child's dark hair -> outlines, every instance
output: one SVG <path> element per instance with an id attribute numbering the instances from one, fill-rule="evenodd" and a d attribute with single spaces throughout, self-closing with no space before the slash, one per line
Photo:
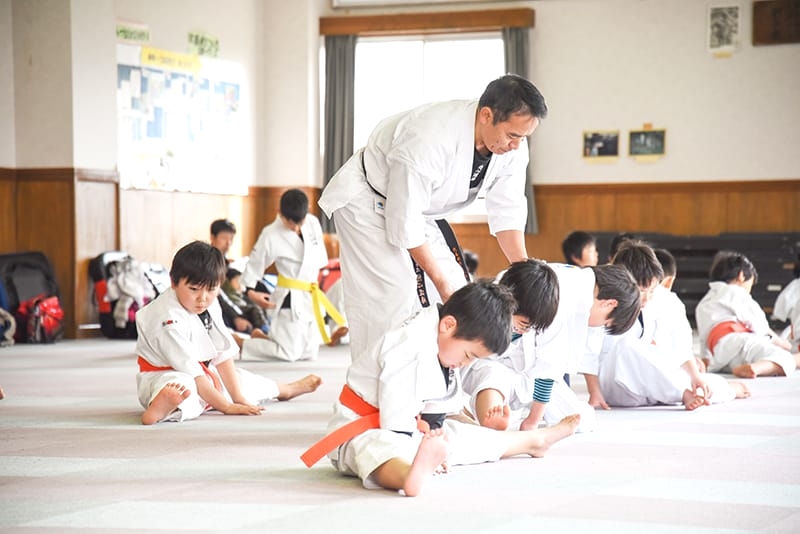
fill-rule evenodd
<path id="1" fill-rule="evenodd" d="M 612 262 L 615 256 L 622 244 L 628 241 L 633 241 L 638 240 L 634 234 L 626 232 L 622 232 L 613 237 L 609 248 L 608 263 Z"/>
<path id="2" fill-rule="evenodd" d="M 656 248 L 654 251 L 656 257 L 662 267 L 664 277 L 674 277 L 677 273 L 677 264 L 674 257 L 667 249 L 661 248 Z"/>
<path id="3" fill-rule="evenodd" d="M 529 259 L 513 263 L 500 279 L 499 284 L 509 288 L 514 296 L 516 303 L 516 314 L 525 316 L 533 329 L 539 332 L 550 326 L 555 318 L 559 303 L 559 288 L 558 279 L 553 269 L 540 260 Z"/>
<path id="4" fill-rule="evenodd" d="M 619 249 L 615 255 L 612 263 L 616 265 L 621 265 L 627 268 L 641 288 L 647 288 L 651 286 L 654 278 L 660 282 L 664 276 L 664 271 L 653 250 L 650 246 L 639 240 L 630 240 L 622 243 Z"/>
<path id="5" fill-rule="evenodd" d="M 710 271 L 709 277 L 710 281 L 720 281 L 728 283 L 736 279 L 739 275 L 739 273 L 743 273 L 745 281 L 752 278 L 754 285 L 757 281 L 757 270 L 750 260 L 743 254 L 734 251 L 726 250 L 720 250 L 714 257 Z"/>
<path id="6" fill-rule="evenodd" d="M 562 242 L 562 249 L 566 262 L 571 265 L 576 265 L 574 258 L 581 258 L 583 254 L 583 249 L 590 244 L 596 244 L 596 240 L 594 236 L 584 231 L 577 230 L 570 233 Z"/>
<path id="7" fill-rule="evenodd" d="M 628 331 L 637 319 L 641 306 L 641 297 L 639 288 L 633 277 L 627 269 L 619 265 L 603 265 L 590 267 L 595 275 L 595 281 L 598 292 L 597 298 L 602 300 L 613 299 L 617 301 L 617 305 L 610 314 L 611 325 L 606 327 L 606 333 L 613 335 L 618 335 Z"/>
<path id="8" fill-rule="evenodd" d="M 479 258 L 478 254 L 470 250 L 464 249 L 463 254 L 465 265 L 469 273 L 473 275 L 475 274 L 479 265 Z"/>
<path id="9" fill-rule="evenodd" d="M 457 325 L 454 337 L 471 341 L 481 341 L 488 350 L 498 354 L 503 353 L 509 346 L 512 334 L 512 317 L 516 306 L 514 298 L 509 289 L 495 283 L 489 279 L 479 279 L 478 281 L 470 283 L 453 293 L 447 301 L 439 310 L 440 318 L 449 315 L 456 319 Z"/>
<path id="10" fill-rule="evenodd" d="M 227 219 L 219 219 L 214 221 L 213 221 L 210 227 L 210 231 L 211 235 L 216 236 L 221 232 L 228 232 L 236 235 L 236 228 L 234 224 Z"/>
<path id="11" fill-rule="evenodd" d="M 224 257 L 220 251 L 209 244 L 199 241 L 194 241 L 180 248 L 173 258 L 170 273 L 173 284 L 179 284 L 181 280 L 185 279 L 187 283 L 211 289 L 220 285 L 226 276 L 227 265 Z"/>
<path id="12" fill-rule="evenodd" d="M 242 275 L 241 271 L 238 270 L 234 268 L 228 268 L 226 272 L 226 281 L 230 281 L 237 277 Z"/>
<path id="13" fill-rule="evenodd" d="M 309 201 L 307 195 L 301 190 L 296 188 L 285 191 L 280 198 L 280 214 L 295 223 L 300 224 L 305 218 L 308 213 L 309 205 Z"/>

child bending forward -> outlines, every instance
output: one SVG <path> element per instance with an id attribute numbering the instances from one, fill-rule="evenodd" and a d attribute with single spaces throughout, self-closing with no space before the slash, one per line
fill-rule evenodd
<path id="1" fill-rule="evenodd" d="M 449 400 L 461 400 L 459 369 L 472 361 L 506 349 L 511 337 L 511 317 L 515 303 L 507 289 L 487 281 L 479 281 L 465 286 L 454 293 L 444 305 L 425 308 L 399 328 L 388 332 L 374 349 L 354 355 L 341 396 L 334 408 L 334 416 L 329 426 L 330 434 L 303 455 L 304 462 L 310 466 L 327 453 L 335 468 L 344 474 L 361 478 L 365 487 L 401 490 L 408 496 L 418 495 L 425 481 L 434 473 L 446 471 L 448 465 L 481 463 L 521 454 L 540 457 L 556 442 L 574 433 L 580 419 L 578 415 L 569 416 L 553 427 L 539 430 L 504 432 L 445 418 L 446 413 L 432 413 Z"/>
<path id="2" fill-rule="evenodd" d="M 226 263 L 221 252 L 206 243 L 195 241 L 181 248 L 174 257 L 170 272 L 172 287 L 136 314 L 138 338 L 136 348 L 139 367 L 137 382 L 139 401 L 145 409 L 141 423 L 148 425 L 163 421 L 182 421 L 194 418 L 212 408 L 228 415 L 257 415 L 263 410 L 261 404 L 273 399 L 286 400 L 314 391 L 322 383 L 319 377 L 310 375 L 289 384 L 278 384 L 267 378 L 236 368 L 232 357 L 238 353 L 238 348 L 223 321 L 217 294 L 226 271 Z"/>

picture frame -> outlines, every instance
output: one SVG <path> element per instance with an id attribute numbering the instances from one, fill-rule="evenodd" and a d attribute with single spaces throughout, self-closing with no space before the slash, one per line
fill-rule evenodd
<path id="1" fill-rule="evenodd" d="M 662 129 L 651 129 L 647 130 L 631 130 L 629 133 L 629 156 L 662 156 L 665 154 L 666 142 L 666 130 Z"/>
<path id="2" fill-rule="evenodd" d="M 583 157 L 589 159 L 610 158 L 619 156 L 619 130 L 594 130 L 583 132 Z"/>
<path id="3" fill-rule="evenodd" d="M 738 5 L 728 5 L 726 6 L 710 6 L 708 10 L 707 35 L 707 49 L 712 52 L 729 52 L 733 50 L 738 46 L 741 33 L 741 22 L 740 9 Z"/>

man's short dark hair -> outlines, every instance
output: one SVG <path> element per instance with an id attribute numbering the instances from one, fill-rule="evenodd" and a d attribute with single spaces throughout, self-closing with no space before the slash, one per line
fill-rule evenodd
<path id="1" fill-rule="evenodd" d="M 280 199 L 280 214 L 295 223 L 300 224 L 304 220 L 308 213 L 309 205 L 309 201 L 307 196 L 302 190 L 294 188 L 288 190 L 283 193 Z"/>
<path id="2" fill-rule="evenodd" d="M 617 335 L 627 332 L 633 325 L 637 319 L 641 306 L 641 297 L 638 285 L 628 270 L 623 266 L 606 264 L 590 267 L 595 275 L 595 283 L 598 290 L 597 298 L 603 300 L 613 299 L 617 301 L 617 305 L 610 314 L 611 324 L 606 327 L 606 333 L 613 335 Z"/>
<path id="3" fill-rule="evenodd" d="M 530 259 L 512 263 L 499 280 L 499 284 L 509 288 L 515 298 L 517 309 L 515 313 L 526 317 L 533 330 L 539 332 L 550 326 L 555 318 L 559 304 L 559 286 L 558 279 L 553 269 L 540 260 Z"/>
<path id="4" fill-rule="evenodd" d="M 461 288 L 452 294 L 445 304 L 440 307 L 439 314 L 440 318 L 449 315 L 456 319 L 457 325 L 454 337 L 471 341 L 480 341 L 488 350 L 498 354 L 504 353 L 510 343 L 512 332 L 512 316 L 516 306 L 514 298 L 509 289 L 503 286 L 496 284 L 491 279 L 480 279 Z"/>
<path id="5" fill-rule="evenodd" d="M 236 228 L 234 224 L 227 219 L 219 219 L 212 222 L 210 227 L 210 231 L 211 235 L 216 236 L 222 232 L 228 232 L 236 235 Z"/>
<path id="6" fill-rule="evenodd" d="M 185 278 L 187 283 L 208 288 L 213 288 L 219 286 L 225 278 L 227 267 L 225 259 L 221 252 L 207 243 L 200 241 L 194 241 L 180 248 L 173 258 L 170 273 L 170 277 L 173 283 L 177 285 Z"/>
<path id="7" fill-rule="evenodd" d="M 478 107 L 489 107 L 493 114 L 493 124 L 506 121 L 513 115 L 517 114 L 528 115 L 541 119 L 545 118 L 548 110 L 543 95 L 529 80 L 514 74 L 507 74 L 489 83 L 479 100 Z"/>
<path id="8" fill-rule="evenodd" d="M 596 240 L 594 236 L 584 231 L 577 230 L 570 233 L 562 242 L 562 249 L 566 262 L 571 265 L 576 265 L 574 258 L 581 258 L 585 247 L 591 244 L 595 244 Z"/>
<path id="9" fill-rule="evenodd" d="M 710 270 L 709 281 L 720 281 L 728 283 L 735 280 L 742 272 L 745 280 L 752 278 L 754 285 L 757 281 L 757 270 L 751 261 L 743 254 L 729 250 L 720 250 L 714 257 Z"/>

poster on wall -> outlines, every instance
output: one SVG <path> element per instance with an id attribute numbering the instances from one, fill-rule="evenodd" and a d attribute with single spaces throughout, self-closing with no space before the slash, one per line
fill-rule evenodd
<path id="1" fill-rule="evenodd" d="M 729 54 L 737 47 L 739 41 L 740 27 L 739 6 L 733 5 L 729 6 L 715 6 L 709 7 L 708 14 L 708 50 L 715 53 L 724 55 Z"/>
<path id="2" fill-rule="evenodd" d="M 583 158 L 590 160 L 605 160 L 618 157 L 619 153 L 619 130 L 609 131 L 583 131 Z"/>
<path id="3" fill-rule="evenodd" d="M 243 169 L 245 140 L 240 109 L 243 72 L 239 64 L 147 47 L 118 44 L 118 67 L 117 104 L 118 112 L 118 149 L 120 186 L 124 188 L 235 194 L 246 194 Z"/>

